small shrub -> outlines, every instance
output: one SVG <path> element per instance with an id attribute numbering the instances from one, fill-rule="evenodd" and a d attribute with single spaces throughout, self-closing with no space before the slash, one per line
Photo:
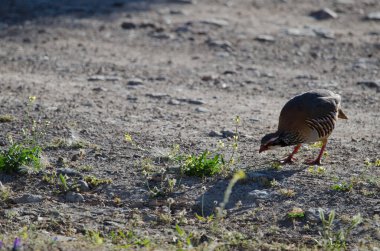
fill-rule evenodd
<path id="1" fill-rule="evenodd" d="M 112 183 L 112 180 L 110 179 L 100 179 L 96 177 L 92 176 L 86 176 L 84 179 L 90 186 L 95 187 L 96 187 L 103 184 L 108 184 Z"/>
<path id="2" fill-rule="evenodd" d="M 213 155 L 215 156 L 211 156 L 210 152 L 206 150 L 199 156 L 193 155 L 189 156 L 182 167 L 185 174 L 191 176 L 196 176 L 201 177 L 208 176 L 212 176 L 221 172 L 223 168 L 224 162 L 222 155 L 218 154 Z"/>
<path id="3" fill-rule="evenodd" d="M 37 169 L 40 167 L 40 160 L 41 148 L 38 146 L 26 146 L 19 144 L 14 143 L 8 150 L 0 153 L 0 171 L 10 173 L 18 172 L 20 167 L 23 165 L 31 165 Z"/>
<path id="4" fill-rule="evenodd" d="M 12 115 L 8 115 L 9 114 L 5 115 L 0 115 L 0 123 L 8 123 L 14 121 L 15 119 Z"/>
<path id="5" fill-rule="evenodd" d="M 351 183 L 343 182 L 341 183 L 340 183 L 332 185 L 332 190 L 337 191 L 347 192 L 352 190 L 353 186 Z"/>

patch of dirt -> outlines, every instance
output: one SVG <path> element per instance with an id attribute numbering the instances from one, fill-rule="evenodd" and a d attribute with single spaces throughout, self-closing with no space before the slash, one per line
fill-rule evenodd
<path id="1" fill-rule="evenodd" d="M 364 221 L 347 237 L 348 249 L 370 249 L 380 246 L 380 168 L 374 164 L 379 158 L 379 122 L 380 98 L 378 84 L 380 65 L 380 35 L 379 22 L 365 19 L 366 14 L 380 10 L 379 1 L 342 1 L 260 0 L 222 1 L 83 1 L 53 4 L 48 1 L 27 1 L 28 5 L 13 1 L 3 1 L 0 8 L 0 56 L 0 115 L 11 114 L 15 119 L 1 124 L 0 142 L 3 149 L 9 147 L 8 136 L 20 139 L 27 115 L 49 123 L 40 139 L 45 148 L 43 154 L 47 167 L 39 172 L 26 175 L 0 175 L 1 184 L 10 189 L 10 198 L 0 204 L 0 235 L 9 245 L 25 225 L 39 238 L 57 238 L 50 248 L 85 249 L 90 245 L 100 250 L 111 248 L 110 231 L 120 229 L 133 230 L 136 237 L 128 239 L 134 248 L 145 246 L 133 238 L 149 238 L 151 248 L 181 248 L 178 240 L 182 238 L 175 230 L 176 223 L 188 233 L 193 232 L 192 245 L 212 249 L 219 246 L 228 249 L 298 249 L 302 247 L 319 247 L 314 239 L 321 240 L 322 225 L 318 218 L 318 208 L 336 212 L 335 230 L 348 225 L 351 217 L 360 213 Z M 285 165 L 281 170 L 273 169 L 272 164 L 292 150 L 285 148 L 259 155 L 258 150 L 261 137 L 275 129 L 280 111 L 285 102 L 296 94 L 315 88 L 326 88 L 342 95 L 342 109 L 350 120 L 340 120 L 327 146 L 328 155 L 324 159 L 323 170 L 311 169 L 301 162 L 317 153 L 318 149 L 303 147 L 295 165 Z M 216 149 L 219 139 L 229 146 L 231 139 L 209 136 L 210 131 L 234 130 L 234 119 L 238 114 L 240 118 L 237 169 L 243 169 L 249 178 L 236 184 L 226 207 L 228 215 L 220 222 L 205 223 L 195 217 L 195 213 L 210 215 L 223 199 L 225 190 L 231 177 L 200 178 L 182 177 L 176 164 L 165 159 L 175 144 L 179 144 L 182 153 L 200 153 L 206 149 Z M 76 189 L 77 197 L 70 198 L 60 190 L 59 181 L 53 173 L 64 173 L 72 186 L 87 176 L 95 177 L 104 183 Z M 326 6 L 338 14 L 336 19 L 318 20 L 308 15 Z M 167 189 L 167 178 L 175 178 L 177 182 L 173 190 L 153 197 L 154 187 Z M 26 194 L 38 196 L 43 200 L 35 203 L 15 203 L 15 199 Z M 295 207 L 304 209 L 306 218 L 290 220 L 287 214 Z M 350 191 L 336 191 L 331 186 L 343 183 L 352 184 Z M 99 232 L 105 243 L 98 243 L 89 230 Z M 147 177 L 143 171 L 149 161 L 153 162 L 151 174 Z M 46 246 L 23 239 L 31 250 L 36 245 Z M 28 109 L 28 98 L 36 95 L 36 101 Z M 125 141 L 124 134 L 129 132 L 134 143 Z"/>

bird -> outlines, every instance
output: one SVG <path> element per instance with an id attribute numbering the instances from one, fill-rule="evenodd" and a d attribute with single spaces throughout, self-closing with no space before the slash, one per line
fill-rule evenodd
<path id="1" fill-rule="evenodd" d="M 289 100 L 284 106 L 280 112 L 278 128 L 276 132 L 267 134 L 262 138 L 259 153 L 281 147 L 296 146 L 288 157 L 280 161 L 281 164 L 294 163 L 295 159 L 294 156 L 304 143 L 322 142 L 322 146 L 316 159 L 305 162 L 311 165 L 321 165 L 321 159 L 327 144 L 328 139 L 335 127 L 338 118 L 343 119 L 349 119 L 341 108 L 341 96 L 329 90 L 323 89 L 316 89 L 298 95 Z"/>

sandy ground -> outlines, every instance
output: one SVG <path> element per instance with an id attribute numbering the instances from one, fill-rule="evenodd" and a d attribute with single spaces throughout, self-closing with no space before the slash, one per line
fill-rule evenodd
<path id="1" fill-rule="evenodd" d="M 187 233 L 192 233 L 192 246 L 201 249 L 252 250 L 256 249 L 269 250 L 313 248 L 324 249 L 315 242 L 322 239 L 322 225 L 318 218 L 318 208 L 336 212 L 335 231 L 348 226 L 352 217 L 360 212 L 364 220 L 347 238 L 348 249 L 374 250 L 380 247 L 380 168 L 374 164 L 379 159 L 380 61 L 380 22 L 364 18 L 368 13 L 380 11 L 380 2 L 375 0 L 329 1 L 276 0 L 200 1 L 64 1 L 54 4 L 49 1 L 4 1 L 0 6 L 0 115 L 11 114 L 16 120 L 1 124 L 0 140 L 3 149 L 9 148 L 8 135 L 21 139 L 29 96 L 36 96 L 30 115 L 50 124 L 43 131 L 47 134 L 40 138 L 46 167 L 42 170 L 28 175 L 0 174 L 0 182 L 11 191 L 9 197 L 0 203 L 0 236 L 9 247 L 20 231 L 28 231 L 29 237 L 22 237 L 23 248 L 67 249 L 95 247 L 100 250 L 118 247 L 109 236 L 112 230 L 134 230 L 134 238 L 119 240 L 121 244 L 130 243 L 132 249 L 145 248 L 134 239 L 149 238 L 149 249 L 180 248 L 179 239 L 183 238 L 174 230 L 177 223 Z M 315 88 L 326 88 L 342 95 L 342 107 L 350 120 L 339 121 L 327 147 L 328 155 L 323 160 L 323 170 L 319 173 L 302 164 L 303 160 L 316 155 L 318 148 L 302 147 L 297 163 L 275 171 L 272 164 L 292 150 L 285 148 L 259 155 L 260 137 L 276 129 L 280 109 L 288 99 L 296 94 Z M 186 154 L 216 149 L 219 140 L 230 146 L 231 139 L 209 135 L 210 131 L 234 130 L 234 118 L 238 115 L 242 119 L 239 128 L 238 158 L 233 168 L 245 170 L 248 178 L 234 187 L 227 209 L 227 216 L 220 222 L 203 223 L 195 217 L 195 213 L 209 215 L 222 200 L 230 176 L 203 179 L 181 176 L 175 163 L 166 160 L 173 146 L 179 144 L 181 153 Z M 112 183 L 84 189 L 74 189 L 75 194 L 62 192 L 53 172 L 64 173 L 71 187 L 88 175 L 108 180 Z M 318 21 L 308 14 L 325 7 L 335 11 L 339 17 Z M 286 215 L 296 206 L 306 213 L 304 218 L 293 220 Z M 350 191 L 339 191 L 332 189 L 335 184 L 352 184 Z M 88 231 L 98 232 L 105 243 L 97 243 Z M 174 191 L 167 191 L 167 180 L 177 179 Z M 19 198 L 26 195 L 38 198 L 33 204 Z M 132 135 L 134 144 L 125 141 L 125 133 Z M 49 247 L 45 238 L 59 238 Z M 165 194 L 151 194 L 155 186 Z M 144 172 L 151 161 L 148 177 Z M 45 178 L 53 177 L 50 183 Z"/>

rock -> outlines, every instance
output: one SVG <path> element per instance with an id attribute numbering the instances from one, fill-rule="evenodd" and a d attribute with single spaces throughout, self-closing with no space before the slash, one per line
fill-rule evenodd
<path id="1" fill-rule="evenodd" d="M 260 35 L 258 36 L 254 39 L 260 42 L 275 42 L 275 38 L 273 36 L 267 35 Z"/>
<path id="2" fill-rule="evenodd" d="M 87 182 L 83 180 L 79 180 L 81 181 L 77 181 L 79 182 L 77 183 L 79 186 L 80 191 L 85 192 L 90 190 L 89 186 Z"/>
<path id="3" fill-rule="evenodd" d="M 290 28 L 289 28 L 285 30 L 285 32 L 287 35 L 296 36 L 311 36 L 311 37 L 315 36 L 315 32 L 311 31 L 313 30 L 307 29 Z"/>
<path id="4" fill-rule="evenodd" d="M 235 136 L 235 132 L 231 130 L 223 130 L 221 131 L 223 138 L 230 138 L 234 136 Z"/>
<path id="5" fill-rule="evenodd" d="M 317 208 L 309 208 L 309 209 L 305 211 L 305 218 L 307 221 L 317 223 L 321 221 L 319 213 L 319 209 Z M 326 217 L 326 212 L 325 215 Z"/>
<path id="6" fill-rule="evenodd" d="M 74 202 L 72 203 L 79 202 L 84 202 L 84 197 L 79 193 L 71 192 L 71 191 L 66 194 L 65 199 L 68 202 Z"/>
<path id="7" fill-rule="evenodd" d="M 82 174 L 76 170 L 75 170 L 71 168 L 59 168 L 56 170 L 57 174 L 61 174 L 71 176 L 82 176 Z"/>
<path id="8" fill-rule="evenodd" d="M 208 135 L 208 136 L 213 137 L 223 137 L 223 134 L 214 130 L 213 130 L 209 132 Z"/>
<path id="9" fill-rule="evenodd" d="M 313 31 L 316 35 L 324 38 L 333 39 L 335 38 L 335 33 L 332 31 L 324 28 L 316 27 L 315 27 L 311 29 L 313 30 Z"/>
<path id="10" fill-rule="evenodd" d="M 38 203 L 42 201 L 43 201 L 43 197 L 41 195 L 25 194 L 23 196 L 13 199 L 15 203 L 21 204 L 30 203 Z"/>
<path id="11" fill-rule="evenodd" d="M 105 88 L 101 87 L 96 87 L 92 89 L 92 91 L 97 92 L 105 92 L 109 91 Z"/>
<path id="12" fill-rule="evenodd" d="M 209 111 L 209 110 L 203 107 L 197 107 L 195 110 L 196 112 L 201 113 L 208 113 Z"/>
<path id="13" fill-rule="evenodd" d="M 357 84 L 358 85 L 360 85 L 367 88 L 374 89 L 378 92 L 380 92 L 380 80 L 366 80 L 362 81 L 358 81 Z"/>
<path id="14" fill-rule="evenodd" d="M 172 99 L 170 100 L 169 100 L 168 104 L 173 105 L 180 105 L 180 101 L 176 99 Z"/>
<path id="15" fill-rule="evenodd" d="M 143 80 L 142 80 L 138 78 L 131 78 L 133 79 L 128 79 L 127 81 L 127 85 L 132 86 L 137 86 L 142 85 L 144 84 Z"/>
<path id="16" fill-rule="evenodd" d="M 207 44 L 212 47 L 218 47 L 226 50 L 230 50 L 232 49 L 232 45 L 229 41 L 223 40 L 213 40 L 209 39 L 208 41 L 207 39 Z"/>
<path id="17" fill-rule="evenodd" d="M 171 96 L 165 93 L 147 93 L 146 96 L 149 97 L 157 99 L 162 99 L 166 97 L 170 97 Z"/>
<path id="18" fill-rule="evenodd" d="M 310 15 L 311 16 L 318 20 L 335 19 L 338 17 L 338 14 L 330 9 L 328 8 L 323 8 L 323 9 L 316 11 L 311 12 Z"/>
<path id="19" fill-rule="evenodd" d="M 201 105 L 206 104 L 206 102 L 202 100 L 196 99 L 187 99 L 187 102 L 190 104 Z"/>
<path id="20" fill-rule="evenodd" d="M 380 12 L 374 12 L 367 14 L 366 19 L 369 20 L 380 21 Z"/>
<path id="21" fill-rule="evenodd" d="M 221 19 L 210 19 L 206 20 L 202 20 L 201 23 L 209 25 L 212 25 L 220 28 L 221 27 L 230 25 L 229 24 L 229 22 L 225 20 Z"/>
<path id="22" fill-rule="evenodd" d="M 248 195 L 253 197 L 257 199 L 264 199 L 269 197 L 270 195 L 269 193 L 264 190 L 254 190 L 250 192 L 249 193 Z"/>
<path id="23" fill-rule="evenodd" d="M 120 79 L 120 77 L 114 76 L 98 75 L 94 75 L 90 77 L 89 76 L 88 81 L 119 81 Z"/>
<path id="24" fill-rule="evenodd" d="M 121 28 L 124 29 L 128 29 L 126 30 L 131 29 L 136 29 L 137 27 L 137 25 L 135 23 L 131 22 L 124 22 L 121 24 Z"/>
<path id="25" fill-rule="evenodd" d="M 355 0 L 335 0 L 335 1 L 337 4 L 348 5 L 355 4 Z"/>

